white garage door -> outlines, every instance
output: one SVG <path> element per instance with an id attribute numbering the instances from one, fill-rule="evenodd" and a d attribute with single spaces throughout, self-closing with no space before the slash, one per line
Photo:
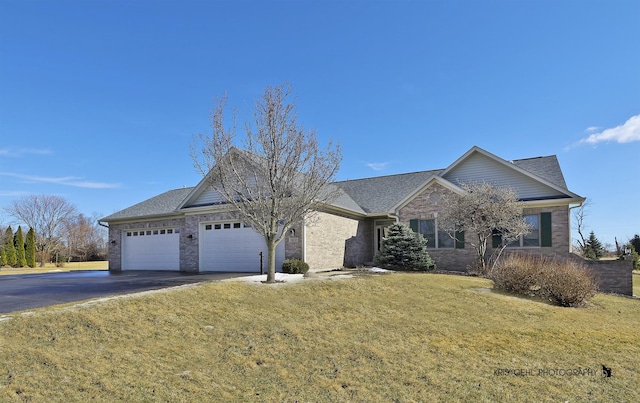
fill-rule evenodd
<path id="1" fill-rule="evenodd" d="M 166 270 L 179 271 L 179 229 L 162 228 L 162 229 L 131 230 L 123 233 L 122 248 L 122 270 Z"/>
<path id="2" fill-rule="evenodd" d="M 262 236 L 240 222 L 226 222 L 222 223 L 205 223 L 200 226 L 200 271 L 251 272 L 260 273 L 260 252 L 263 252 L 263 269 L 266 274 L 268 260 L 266 244 Z M 278 245 L 276 252 L 276 271 L 280 271 L 285 256 L 284 241 Z"/>

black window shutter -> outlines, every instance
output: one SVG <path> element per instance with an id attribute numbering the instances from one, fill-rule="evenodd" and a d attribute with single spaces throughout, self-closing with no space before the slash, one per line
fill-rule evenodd
<path id="1" fill-rule="evenodd" d="M 456 231 L 455 234 L 455 248 L 458 249 L 464 249 L 465 245 L 464 231 Z"/>
<path id="2" fill-rule="evenodd" d="M 417 219 L 411 219 L 410 222 L 410 227 L 414 232 L 418 233 L 419 231 L 419 220 Z"/>
<path id="3" fill-rule="evenodd" d="M 497 248 L 501 246 L 502 242 L 502 239 L 500 231 L 496 230 L 493 231 L 492 240 L 492 246 L 493 248 Z"/>
<path id="4" fill-rule="evenodd" d="M 541 247 L 552 247 L 552 231 L 551 212 L 544 212 L 540 214 L 540 220 L 541 242 Z"/>

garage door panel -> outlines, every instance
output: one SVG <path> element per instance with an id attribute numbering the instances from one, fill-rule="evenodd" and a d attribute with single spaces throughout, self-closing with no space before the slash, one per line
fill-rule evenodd
<path id="1" fill-rule="evenodd" d="M 200 271 L 260 272 L 260 252 L 263 252 L 263 266 L 266 271 L 268 257 L 266 244 L 263 237 L 252 229 L 239 223 L 209 223 L 201 225 L 200 236 Z M 279 270 L 284 260 L 284 241 L 278 245 L 276 252 L 276 269 Z"/>
<path id="2" fill-rule="evenodd" d="M 123 270 L 167 270 L 178 271 L 180 266 L 179 263 L 179 234 L 172 229 L 170 234 L 166 229 L 129 231 L 123 233 L 122 250 L 122 264 Z"/>

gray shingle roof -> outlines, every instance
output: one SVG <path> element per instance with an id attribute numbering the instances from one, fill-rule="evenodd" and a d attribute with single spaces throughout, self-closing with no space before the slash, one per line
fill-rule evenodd
<path id="1" fill-rule="evenodd" d="M 122 210 L 100 220 L 106 222 L 132 218 L 139 217 L 144 217 L 162 215 L 167 215 L 175 212 L 178 207 L 191 191 L 194 187 L 183 188 L 171 190 L 149 199 Z"/>
<path id="2" fill-rule="evenodd" d="M 515 160 L 512 162 L 518 167 L 534 174 L 568 191 L 567 186 L 558 161 L 556 155 L 551 156 L 548 156 Z"/>
<path id="3" fill-rule="evenodd" d="M 418 172 L 352 180 L 337 182 L 334 183 L 344 190 L 367 213 L 386 213 L 401 200 L 427 181 L 428 178 L 441 172 L 443 170 L 419 171 Z"/>
<path id="4" fill-rule="evenodd" d="M 415 191 L 431 177 L 440 174 L 444 169 L 424 171 L 335 182 L 332 184 L 340 188 L 342 192 L 332 205 L 358 213 L 378 213 L 383 214 L 388 212 L 403 199 Z M 178 208 L 194 187 L 171 190 L 101 219 L 106 222 L 141 217 L 161 216 L 176 213 Z M 562 188 L 568 190 L 556 156 L 546 156 L 516 160 L 512 161 L 514 165 Z"/>

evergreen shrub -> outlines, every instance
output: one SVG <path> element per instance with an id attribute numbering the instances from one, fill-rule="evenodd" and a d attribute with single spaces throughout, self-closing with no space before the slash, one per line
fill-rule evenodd
<path id="1" fill-rule="evenodd" d="M 435 266 L 426 249 L 427 242 L 423 236 L 413 231 L 410 227 L 400 223 L 391 225 L 387 230 L 387 236 L 382 239 L 380 249 L 376 254 L 374 258 L 374 264 L 386 269 L 396 270 L 417 271 L 425 271 L 434 268 Z"/>
<path id="2" fill-rule="evenodd" d="M 283 262 L 282 268 L 282 272 L 289 274 L 306 274 L 309 269 L 309 265 L 305 262 L 299 259 L 288 259 Z"/>

